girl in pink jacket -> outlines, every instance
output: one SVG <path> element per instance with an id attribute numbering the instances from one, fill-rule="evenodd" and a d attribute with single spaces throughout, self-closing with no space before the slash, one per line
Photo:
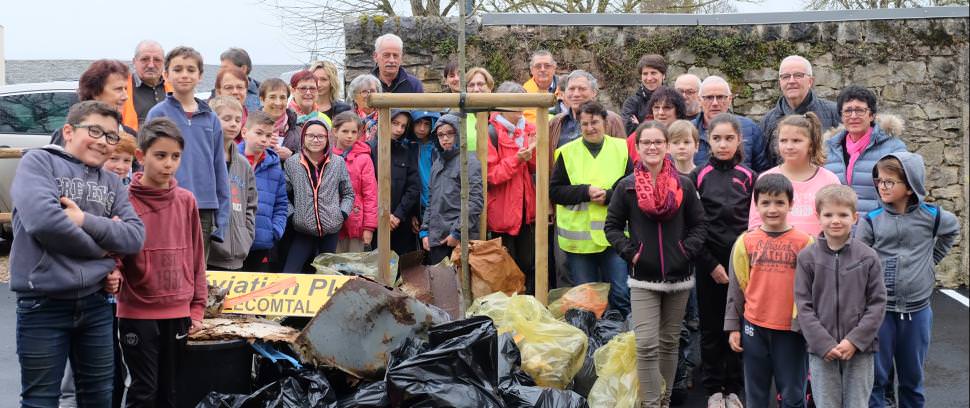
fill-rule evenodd
<path id="1" fill-rule="evenodd" d="M 355 195 L 353 208 L 339 233 L 339 239 L 337 249 L 337 253 L 352 252 L 362 252 L 371 250 L 374 234 L 377 228 L 377 184 L 374 166 L 370 156 L 370 147 L 364 142 L 359 139 L 359 133 L 362 123 L 358 116 L 351 112 L 343 112 L 334 118 L 332 124 L 332 143 L 334 147 L 334 154 L 340 155 L 345 160 Z"/>

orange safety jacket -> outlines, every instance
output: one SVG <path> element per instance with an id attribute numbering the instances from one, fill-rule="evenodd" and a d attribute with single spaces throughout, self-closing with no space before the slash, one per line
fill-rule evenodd
<path id="1" fill-rule="evenodd" d="M 134 103 L 134 87 L 133 74 L 129 74 L 126 92 L 128 97 L 122 108 L 122 123 L 127 126 L 137 131 L 139 128 L 139 124 L 138 115 Z M 172 86 L 167 82 L 162 82 L 166 93 L 174 92 Z"/>

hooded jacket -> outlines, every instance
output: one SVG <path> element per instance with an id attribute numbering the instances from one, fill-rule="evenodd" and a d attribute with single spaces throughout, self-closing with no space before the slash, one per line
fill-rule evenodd
<path id="1" fill-rule="evenodd" d="M 370 146 L 359 140 L 345 152 L 334 148 L 334 153 L 344 158 L 355 197 L 352 210 L 340 231 L 340 238 L 360 239 L 365 231 L 377 231 L 377 182 L 373 164 L 370 158 Z"/>
<path id="2" fill-rule="evenodd" d="M 298 232 L 313 236 L 321 237 L 339 232 L 343 224 L 353 209 L 355 195 L 344 160 L 331 152 L 331 144 L 328 142 L 323 153 L 323 161 L 319 164 L 313 164 L 303 151 L 294 154 L 284 162 L 287 182 L 287 191 L 293 192 L 291 203 L 294 229 Z M 301 141 L 305 136 L 307 128 L 313 125 L 321 125 L 330 130 L 325 122 L 314 119 L 306 122 L 301 129 Z"/>
<path id="3" fill-rule="evenodd" d="M 730 160 L 719 160 L 711 155 L 707 164 L 694 169 L 689 176 L 699 195 L 704 214 L 706 229 L 705 250 L 699 252 L 695 261 L 701 273 L 710 273 L 719 263 L 712 255 L 714 249 L 726 250 L 730 249 L 740 234 L 747 230 L 749 218 L 748 211 L 752 198 L 754 184 L 759 175 L 741 163 L 740 156 L 736 155 Z"/>
<path id="4" fill-rule="evenodd" d="M 18 165 L 10 190 L 13 207 L 12 225 L 14 230 L 9 262 L 11 277 L 10 288 L 17 293 L 18 298 L 44 296 L 53 298 L 78 299 L 103 289 L 103 279 L 116 267 L 116 261 L 109 254 L 127 255 L 138 253 L 145 239 L 145 229 L 130 203 L 127 190 L 117 176 L 98 167 L 89 167 L 57 145 L 49 145 L 42 148 L 26 150 Z M 59 201 L 62 196 L 74 201 L 85 214 L 83 224 L 77 227 L 65 214 Z M 116 215 L 121 222 L 112 220 Z"/>
<path id="5" fill-rule="evenodd" d="M 287 194 L 287 180 L 279 157 L 275 151 L 268 149 L 264 151 L 262 159 L 256 163 L 253 169 L 257 191 L 257 198 L 258 202 L 255 221 L 255 234 L 251 250 L 263 250 L 272 248 L 282 237 L 287 223 L 288 207 L 290 203 Z M 245 153 L 245 143 L 241 143 L 239 148 Z"/>
<path id="6" fill-rule="evenodd" d="M 858 194 L 858 210 L 861 215 L 879 208 L 879 197 L 871 178 L 872 171 L 877 161 L 888 154 L 907 151 L 906 145 L 897 137 L 903 132 L 902 124 L 899 119 L 890 115 L 877 117 L 876 123 L 873 127 L 870 143 L 862 152 L 854 164 L 851 185 L 846 180 L 846 170 L 849 159 L 845 149 L 846 130 L 842 128 L 833 136 L 825 142 L 826 154 L 826 162 L 824 167 L 834 173 L 839 179 L 841 184 L 848 185 Z"/>
<path id="7" fill-rule="evenodd" d="M 402 135 L 399 139 L 391 141 L 391 158 L 390 162 L 391 184 L 391 211 L 394 216 L 402 220 L 406 220 L 416 212 L 421 189 L 416 152 L 411 142 L 406 139 L 406 135 Z M 378 158 L 378 138 L 376 137 L 368 141 L 371 157 L 375 171 L 379 175 L 380 165 Z M 411 114 L 406 111 L 392 110 L 392 117 L 398 114 Z M 435 131 L 432 130 L 432 139 Z"/>
<path id="8" fill-rule="evenodd" d="M 822 357 L 843 339 L 847 339 L 861 352 L 875 352 L 878 348 L 876 336 L 884 318 L 886 295 L 879 259 L 876 252 L 856 238 L 850 239 L 838 252 L 830 249 L 825 238 L 821 236 L 798 254 L 794 290 L 798 326 L 805 338 L 808 351 L 817 356 Z"/>
<path id="9" fill-rule="evenodd" d="M 489 131 L 495 133 L 495 145 L 490 139 L 488 145 L 488 163 L 487 167 L 488 197 L 487 225 L 488 231 L 518 236 L 522 226 L 535 223 L 536 210 L 534 177 L 535 173 L 535 155 L 528 161 L 522 162 L 517 155 L 520 148 L 515 139 L 522 139 L 523 147 L 527 147 L 536 136 L 536 127 L 523 119 L 525 123 L 524 128 L 516 128 L 511 133 L 507 126 L 498 120 L 499 113 L 492 113 L 489 123 Z"/>
<path id="10" fill-rule="evenodd" d="M 427 236 L 432 247 L 441 245 L 440 241 L 444 240 L 449 234 L 456 239 L 460 239 L 461 217 L 460 219 L 461 185 L 460 181 L 461 165 L 459 155 L 460 138 L 463 132 L 458 131 L 459 118 L 452 114 L 445 114 L 438 120 L 432 132 L 434 136 L 433 142 L 437 152 L 431 171 L 431 192 L 429 205 L 425 210 L 421 230 L 421 238 Z M 480 165 L 475 155 L 468 154 L 468 172 L 469 194 L 468 210 L 469 236 L 479 235 L 479 222 L 483 204 L 482 183 Z M 443 123 L 451 126 L 459 133 L 452 148 L 446 151 L 442 147 L 436 135 Z"/>
<path id="11" fill-rule="evenodd" d="M 627 98 L 622 105 L 621 114 L 624 124 L 625 134 L 628 135 L 634 132 L 638 125 L 637 123 L 641 123 L 652 117 L 652 111 L 649 109 L 648 102 L 654 92 L 649 90 L 641 83 L 634 94 Z M 636 118 L 638 122 L 633 122 L 633 118 Z"/>
<path id="12" fill-rule="evenodd" d="M 414 137 L 412 146 L 416 150 L 418 169 L 421 185 L 420 203 L 422 210 L 428 205 L 429 199 L 430 170 L 433 159 L 434 145 L 432 141 L 434 134 L 429 134 L 427 141 L 423 142 Z M 413 123 L 423 119 L 429 119 L 431 123 L 430 129 L 434 129 L 436 123 L 440 116 L 438 112 L 420 111 L 412 111 Z"/>
<path id="13" fill-rule="evenodd" d="M 249 252 L 255 237 L 255 219 L 258 206 L 258 196 L 254 172 L 246 158 L 239 153 L 237 144 L 231 143 L 229 147 L 229 159 L 227 163 L 229 169 L 230 195 L 231 203 L 229 225 L 224 241 L 220 243 L 212 242 L 207 263 L 215 267 L 234 270 L 242 267 L 243 263 Z"/>
<path id="14" fill-rule="evenodd" d="M 169 319 L 189 317 L 193 320 L 202 320 L 207 299 L 206 269 L 201 226 L 195 200 L 191 192 L 178 186 L 177 180 L 173 179 L 169 188 L 161 189 L 145 186 L 141 182 L 144 173 L 135 173 L 130 187 L 131 201 L 147 232 L 144 247 L 138 254 L 125 257 L 123 261 L 122 273 L 124 277 L 118 296 L 117 317 L 135 319 Z"/>
<path id="15" fill-rule="evenodd" d="M 882 262 L 887 298 L 887 311 L 903 313 L 914 313 L 928 306 L 936 282 L 934 268 L 948 253 L 958 238 L 960 229 L 959 221 L 954 214 L 939 207 L 925 203 L 926 191 L 924 183 L 924 162 L 920 155 L 907 152 L 900 152 L 886 155 L 898 159 L 903 166 L 906 181 L 915 198 L 907 208 L 905 213 L 897 214 L 890 204 L 880 201 L 881 207 L 866 214 L 857 224 L 856 233 L 857 238 L 874 249 Z M 874 166 L 870 180 L 877 177 L 877 170 Z"/>
<path id="16" fill-rule="evenodd" d="M 766 140 L 767 165 L 771 168 L 782 163 L 777 144 L 778 137 L 776 133 L 778 124 L 785 116 L 795 114 L 802 115 L 808 112 L 814 112 L 818 117 L 821 123 L 821 130 L 823 131 L 840 126 L 841 116 L 834 102 L 815 96 L 811 90 L 799 106 L 791 108 L 784 96 L 779 97 L 775 107 L 768 111 L 761 121 L 760 125 Z"/>
<path id="17" fill-rule="evenodd" d="M 298 122 L 298 114 L 291 109 L 287 108 L 285 112 L 287 116 L 287 127 L 281 143 L 282 146 L 287 148 L 295 155 L 302 150 L 302 126 Z"/>
<path id="18" fill-rule="evenodd" d="M 604 226 L 605 234 L 611 245 L 624 260 L 632 266 L 632 278 L 629 282 L 629 286 L 664 292 L 687 290 L 694 286 L 693 270 L 690 266 L 691 259 L 704 251 L 703 246 L 706 229 L 703 221 L 704 213 L 696 191 L 687 177 L 678 175 L 683 193 L 682 203 L 670 220 L 659 221 L 646 214 L 639 206 L 635 186 L 635 173 L 619 180 L 610 201 Z M 636 263 L 632 261 L 639 252 L 639 257 Z M 629 229 L 629 238 L 625 233 Z"/>
<path id="19" fill-rule="evenodd" d="M 146 123 L 157 117 L 165 117 L 171 119 L 178 127 L 182 134 L 185 144 L 182 154 L 183 159 L 175 175 L 179 185 L 193 193 L 200 209 L 217 210 L 215 219 L 217 228 L 212 234 L 213 241 L 222 241 L 228 225 L 230 203 L 228 173 L 225 163 L 223 139 L 221 124 L 217 116 L 203 100 L 196 98 L 198 109 L 188 117 L 181 104 L 171 93 L 166 99 L 153 107 L 146 116 Z"/>

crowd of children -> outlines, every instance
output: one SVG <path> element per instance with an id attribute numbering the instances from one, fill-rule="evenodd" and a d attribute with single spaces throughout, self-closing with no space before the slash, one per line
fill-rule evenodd
<path id="1" fill-rule="evenodd" d="M 640 399 L 645 406 L 668 406 L 686 386 L 682 380 L 699 360 L 689 356 L 691 332 L 700 330 L 702 384 L 712 407 L 805 406 L 808 378 L 816 406 L 882 407 L 895 370 L 900 406 L 923 407 L 923 369 L 930 338 L 934 268 L 955 243 L 960 225 L 952 213 L 925 202 L 924 165 L 920 155 L 897 151 L 871 161 L 856 145 L 883 133 L 847 128 L 845 163 L 840 175 L 827 169 L 820 119 L 812 112 L 786 116 L 778 123 L 776 148 L 782 163 L 759 174 L 745 165 L 744 126 L 733 113 L 718 113 L 706 124 L 707 161 L 695 167 L 701 140 L 696 125 L 673 115 L 685 107 L 678 94 L 661 94 L 658 113 L 640 123 L 628 140 L 604 133 L 611 114 L 597 102 L 584 102 L 574 113 L 579 136 L 555 150 L 550 196 L 556 207 L 558 234 L 574 283 L 611 280 L 610 307 L 629 315 L 636 336 Z M 451 255 L 460 240 L 460 143 L 465 134 L 455 113 L 391 111 L 391 154 L 388 162 L 378 162 L 376 111 L 361 103 L 332 117 L 318 111 L 309 91 L 291 100 L 298 117 L 285 107 L 290 94 L 318 83 L 314 76 L 301 71 L 291 83 L 269 79 L 258 88 L 266 109 L 248 112 L 235 97 L 220 96 L 204 102 L 194 96 L 204 68 L 201 55 L 189 47 L 176 47 L 164 59 L 164 74 L 173 91 L 150 111 L 134 137 L 124 130 L 117 108 L 95 100 L 75 104 L 59 134 L 64 143 L 25 152 L 12 187 L 15 235 L 11 253 L 12 289 L 17 292 L 17 342 L 25 406 L 56 406 L 65 365 L 69 359 L 79 405 L 108 406 L 125 387 L 127 406 L 173 406 L 179 354 L 188 335 L 200 329 L 206 296 L 205 269 L 307 273 L 315 256 L 324 252 L 358 252 L 373 249 L 377 235 L 377 171 L 390 165 L 390 247 L 400 254 L 423 248 L 431 265 Z M 547 221 L 535 219 L 536 127 L 517 110 L 493 111 L 488 118 L 487 203 L 483 196 L 481 165 L 473 154 L 468 156 L 468 223 L 473 236 L 483 228 L 505 245 L 533 288 L 535 250 L 534 235 Z M 853 87 L 843 104 L 856 119 L 875 112 L 874 101 Z M 861 208 L 855 189 L 869 167 L 878 208 Z M 525 93 L 523 86 L 506 81 L 497 90 L 506 93 Z M 119 387 L 115 367 L 123 362 L 128 381 Z M 365 76 L 350 84 L 362 89 L 376 84 Z M 487 225 L 477 225 L 484 208 L 488 209 Z"/>

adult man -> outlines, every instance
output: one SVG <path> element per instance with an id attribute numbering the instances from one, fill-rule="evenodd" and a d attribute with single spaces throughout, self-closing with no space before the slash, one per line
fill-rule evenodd
<path id="1" fill-rule="evenodd" d="M 700 95 L 703 114 L 692 122 L 698 128 L 700 135 L 700 144 L 694 158 L 695 165 L 701 166 L 709 160 L 710 145 L 707 139 L 707 123 L 720 113 L 729 112 L 733 99 L 730 86 L 724 79 L 718 76 L 709 76 L 702 83 L 700 89 Z M 760 172 L 769 168 L 765 155 L 765 141 L 760 127 L 754 121 L 739 115 L 735 115 L 742 124 L 743 154 L 743 163 L 751 169 Z"/>
<path id="2" fill-rule="evenodd" d="M 403 42 L 401 38 L 393 34 L 389 33 L 380 36 L 375 40 L 373 58 L 376 66 L 372 72 L 375 77 L 379 78 L 384 92 L 399 93 L 424 93 L 423 85 L 416 77 L 406 72 L 402 66 L 403 54 Z"/>
<path id="3" fill-rule="evenodd" d="M 584 103 L 595 100 L 598 93 L 598 83 L 595 77 L 587 71 L 581 70 L 573 70 L 564 80 L 565 85 L 564 100 L 569 109 L 565 112 L 555 116 L 549 123 L 550 149 L 550 157 L 553 157 L 554 150 L 577 138 L 581 135 L 579 120 L 579 109 Z M 612 111 L 607 111 L 607 117 L 605 123 L 605 134 L 623 139 L 626 135 L 621 117 Z"/>
<path id="4" fill-rule="evenodd" d="M 522 85 L 528 93 L 555 93 L 558 101 L 563 96 L 557 92 L 558 82 L 558 77 L 555 75 L 557 67 L 557 63 L 551 53 L 546 50 L 540 50 L 533 53 L 530 59 L 530 70 L 531 78 Z M 523 115 L 529 123 L 535 123 L 536 119 L 535 110 L 528 109 L 523 112 Z"/>
<path id="5" fill-rule="evenodd" d="M 686 115 L 692 120 L 696 119 L 701 111 L 701 102 L 699 92 L 701 84 L 701 80 L 696 75 L 687 73 L 678 76 L 675 81 L 674 88 L 684 97 L 686 108 Z"/>
<path id="6" fill-rule="evenodd" d="M 810 111 L 816 113 L 822 124 L 823 133 L 827 129 L 839 126 L 841 118 L 835 103 L 815 96 L 812 90 L 814 83 L 812 64 L 802 56 L 792 55 L 783 59 L 779 68 L 779 83 L 782 93 L 775 106 L 766 114 L 761 123 L 761 127 L 767 140 L 767 163 L 772 166 L 780 164 L 780 157 L 778 153 L 776 129 L 778 124 L 783 117 L 792 114 L 804 114 Z"/>
<path id="7" fill-rule="evenodd" d="M 232 67 L 240 69 L 247 74 L 248 81 L 245 102 L 245 107 L 249 110 L 262 110 L 262 105 L 259 99 L 259 91 L 260 83 L 251 77 L 252 65 L 252 61 L 248 53 L 244 49 L 232 47 L 223 52 L 220 56 L 221 68 Z"/>
<path id="8" fill-rule="evenodd" d="M 632 133 L 640 123 L 652 117 L 648 102 L 654 90 L 662 85 L 667 71 L 667 64 L 662 56 L 655 54 L 648 54 L 641 57 L 637 65 L 637 71 L 640 77 L 640 83 L 636 92 L 626 99 L 622 107 L 621 114 L 624 121 L 625 135 Z"/>
<path id="9" fill-rule="evenodd" d="M 139 124 L 143 122 L 149 110 L 166 97 L 167 93 L 172 91 L 172 87 L 164 81 L 162 74 L 164 55 L 164 50 L 158 42 L 151 40 L 143 40 L 136 46 L 133 64 L 135 71 L 135 75 L 129 75 L 126 91 L 128 95 L 127 100 L 122 107 L 123 124 L 134 130 L 138 129 Z"/>

